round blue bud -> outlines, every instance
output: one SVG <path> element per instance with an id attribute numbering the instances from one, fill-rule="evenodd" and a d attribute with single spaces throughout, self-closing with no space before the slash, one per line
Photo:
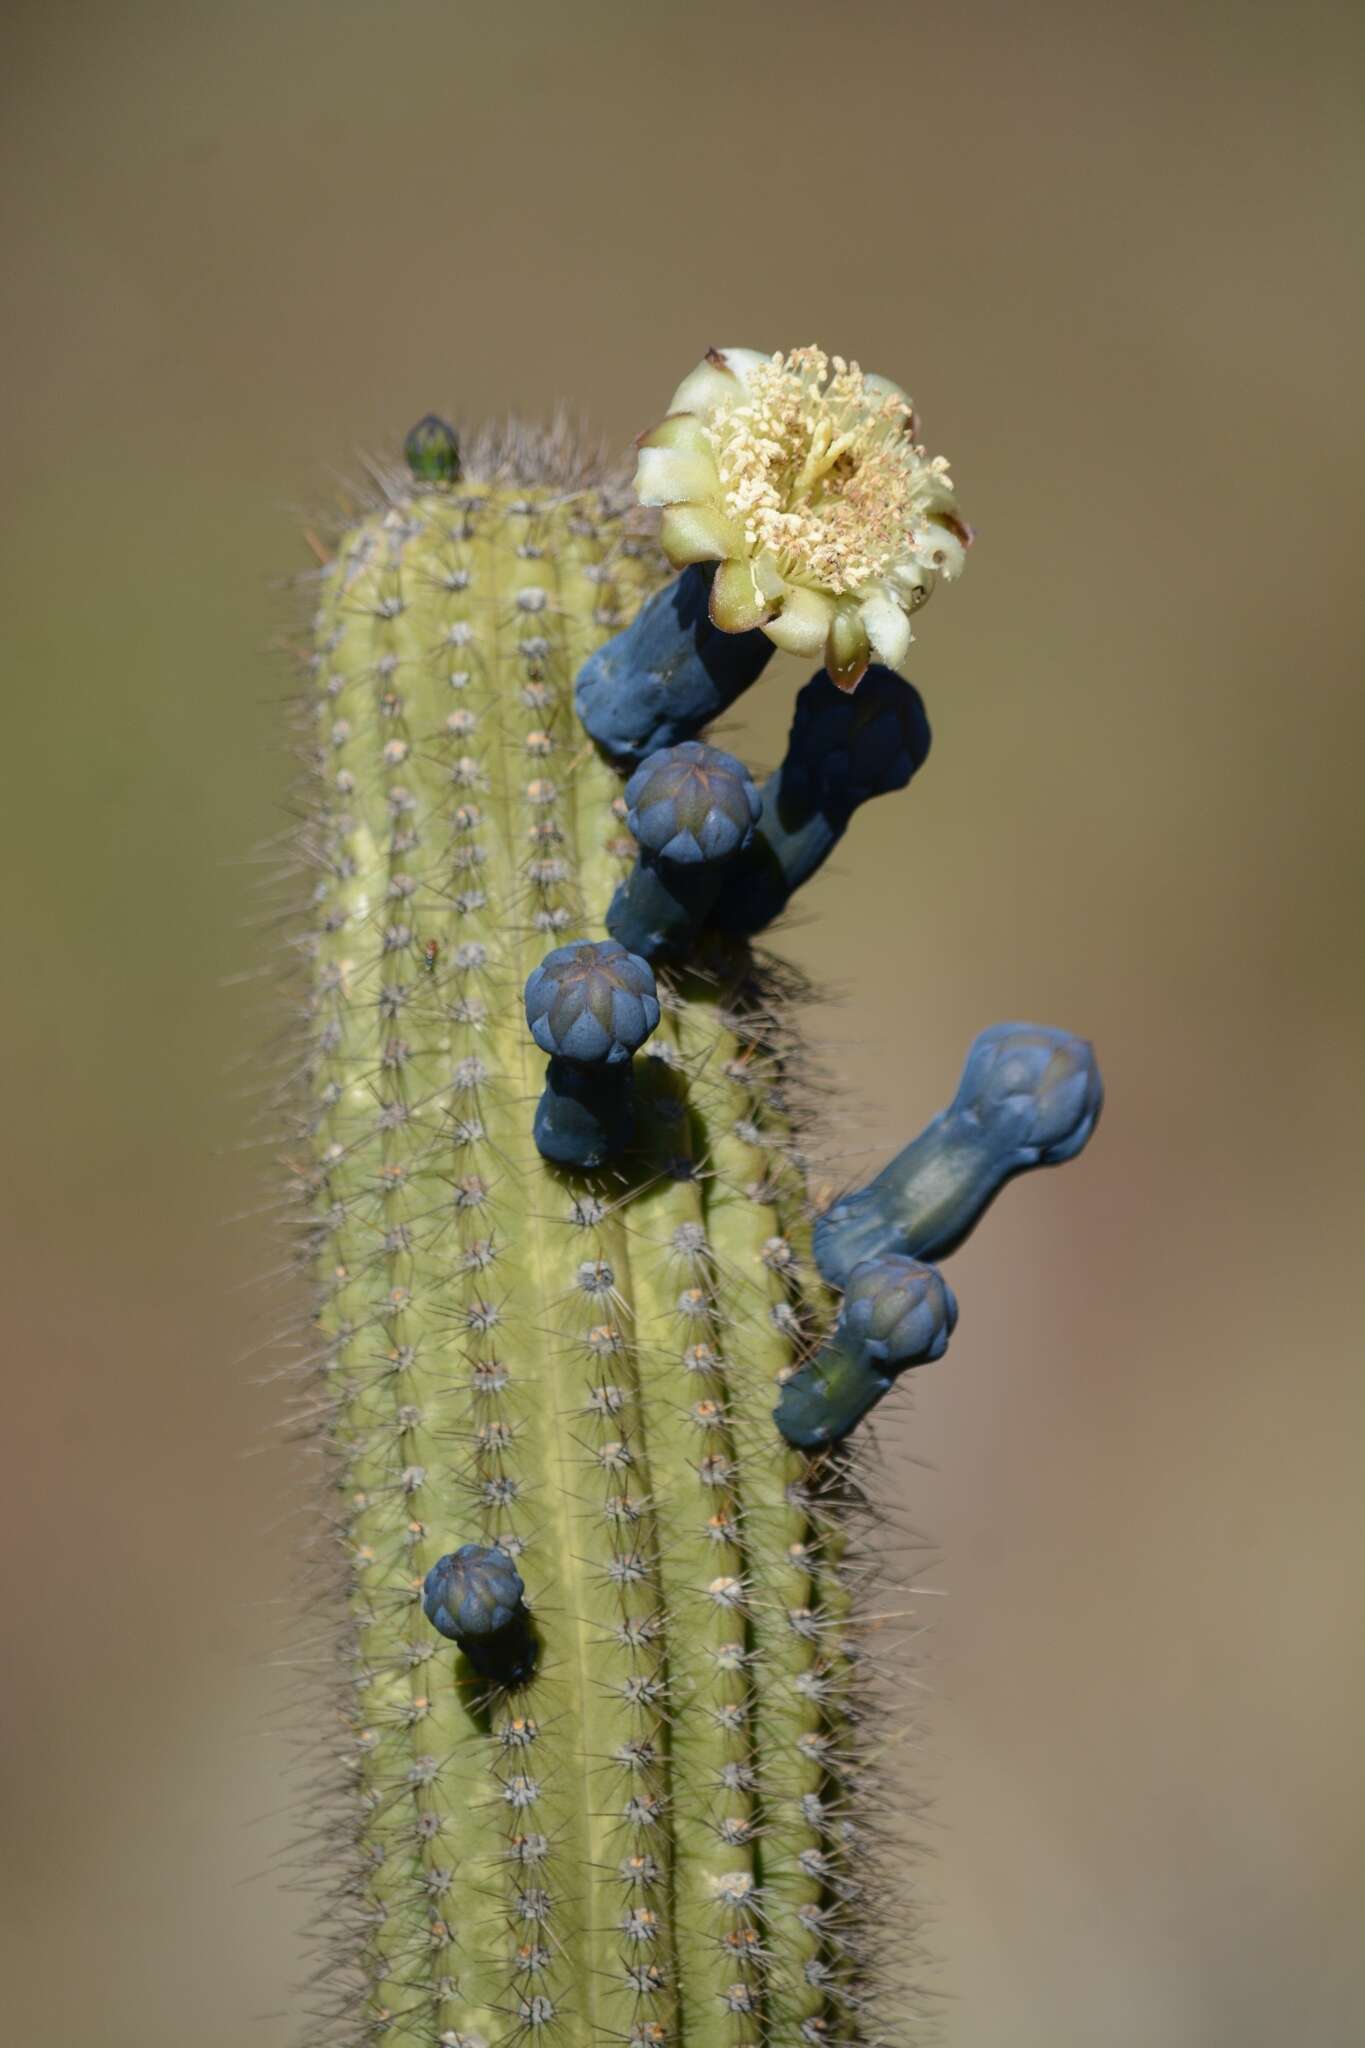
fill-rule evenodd
<path id="1" fill-rule="evenodd" d="M 627 824 L 644 851 L 681 867 L 727 861 L 749 846 L 761 806 L 759 794 L 742 763 L 731 754 L 696 741 L 686 741 L 650 754 L 626 783 Z"/>
<path id="2" fill-rule="evenodd" d="M 1020 1023 L 1002 1023 L 983 1031 L 972 1045 L 953 1107 L 955 1112 L 980 1125 L 995 1145 L 1008 1148 L 1024 1166 L 1067 1162 L 1082 1150 L 1094 1128 L 1103 1103 L 1102 1081 L 1091 1044 L 1061 1030 Z"/>
<path id="3" fill-rule="evenodd" d="M 422 1602 L 426 1617 L 441 1634 L 461 1644 L 480 1641 L 508 1628 L 523 1613 L 524 1585 L 511 1557 L 503 1549 L 470 1543 L 440 1558 L 425 1575 Z"/>
<path id="4" fill-rule="evenodd" d="M 888 1254 L 861 1263 L 850 1273 L 840 1318 L 841 1328 L 860 1345 L 865 1356 L 896 1371 L 908 1365 L 936 1360 L 943 1355 L 958 1318 L 958 1305 L 951 1289 L 934 1268 L 904 1255 Z"/>
<path id="5" fill-rule="evenodd" d="M 628 1061 L 658 1025 L 660 1013 L 654 976 L 649 964 L 611 939 L 598 942 L 579 942 L 554 949 L 528 978 L 525 990 L 525 1016 L 535 1042 L 546 1053 L 583 1066 L 616 1066 Z"/>

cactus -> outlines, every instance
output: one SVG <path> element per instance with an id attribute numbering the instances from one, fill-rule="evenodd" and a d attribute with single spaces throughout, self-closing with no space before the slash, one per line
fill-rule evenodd
<path id="1" fill-rule="evenodd" d="M 883 381 L 866 379 L 868 489 L 914 482 L 915 558 L 886 554 L 883 582 L 847 595 L 851 534 L 837 523 L 849 475 L 818 417 L 793 488 L 811 519 L 827 507 L 840 547 L 810 570 L 759 535 L 756 567 L 695 449 L 642 451 L 642 494 L 661 504 L 676 583 L 619 487 L 552 432 L 457 437 L 432 415 L 319 569 L 309 690 L 317 727 L 302 848 L 313 869 L 306 1066 L 308 1243 L 319 1292 L 306 1391 L 332 1490 L 328 1530 L 346 1580 L 341 1751 L 327 1830 L 346 1864 L 324 1910 L 319 2039 L 444 2048 L 513 2042 L 763 2048 L 870 2041 L 894 2019 L 906 1924 L 868 1825 L 867 1678 L 853 1448 L 837 1443 L 906 1365 L 942 1353 L 956 1308 L 939 1276 L 907 1256 L 907 1174 L 829 1212 L 824 1279 L 792 1113 L 794 1045 L 784 975 L 748 944 L 816 867 L 865 796 L 904 786 L 928 747 L 918 696 L 868 660 L 895 658 L 956 524 L 944 472 L 902 451 L 909 406 Z M 975 1096 L 936 1145 L 932 1196 L 959 1236 L 1005 1174 L 1064 1141 L 1009 1117 L 1019 1090 L 1048 1091 L 1035 1051 L 1016 1046 L 976 1080 L 999 1126 L 977 1131 Z M 759 676 L 773 640 L 835 664 L 802 693 L 789 758 L 759 799 L 738 761 L 697 742 L 708 717 Z M 671 417 L 762 389 L 762 358 L 713 352 Z M 851 1202 L 860 1266 L 844 1315 L 829 1281 Z M 824 373 L 848 423 L 850 376 L 838 360 Z"/>

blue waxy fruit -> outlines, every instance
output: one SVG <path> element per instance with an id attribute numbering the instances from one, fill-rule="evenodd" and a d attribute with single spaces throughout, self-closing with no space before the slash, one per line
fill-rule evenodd
<path id="1" fill-rule="evenodd" d="M 536 1044 L 551 1056 L 533 1127 L 536 1145 L 543 1157 L 557 1164 L 582 1168 L 598 1167 L 628 1144 L 633 1130 L 631 1058 L 658 1025 L 660 1013 L 654 976 L 647 962 L 613 939 L 598 942 L 579 942 L 554 949 L 529 977 L 525 989 L 525 1016 Z"/>
<path id="2" fill-rule="evenodd" d="M 457 1643 L 480 1675 L 504 1684 L 518 1683 L 530 1675 L 535 1659 L 535 1644 L 528 1611 L 524 1603 L 524 1584 L 509 1553 L 498 1547 L 468 1543 L 441 1557 L 425 1576 L 421 1603 L 428 1620 L 443 1635 Z"/>
<path id="3" fill-rule="evenodd" d="M 842 835 L 856 807 L 872 798 L 906 787 L 928 755 L 931 735 L 922 700 L 912 685 L 885 668 L 873 666 L 852 694 L 839 690 L 823 671 L 798 693 L 786 758 L 763 788 L 761 815 L 751 848 L 724 877 L 709 918 L 714 928 L 751 935 L 765 928 L 782 912 L 793 892 L 820 867 Z"/>
<path id="4" fill-rule="evenodd" d="M 835 1331 L 829 1341 L 783 1385 L 774 1414 L 780 1432 L 792 1445 L 811 1450 L 843 1439 L 885 1395 L 903 1370 L 942 1357 L 959 1314 L 953 1291 L 932 1266 L 894 1254 L 866 1261 L 852 1271 Z"/>
<path id="5" fill-rule="evenodd" d="M 958 1247 L 1008 1179 L 1031 1168 L 1062 1163 L 1078 1155 L 1090 1137 L 1102 1108 L 1103 1088 L 1093 1049 L 1087 1041 L 1060 1030 L 1024 1023 L 1002 1023 L 982 1032 L 972 1045 L 954 1101 L 867 1186 L 835 1201 L 815 1222 L 814 1257 L 825 1280 L 844 1286 L 856 1265 L 889 1252 L 939 1259 Z"/>
<path id="6" fill-rule="evenodd" d="M 733 755 L 693 740 L 651 753 L 626 783 L 627 822 L 640 847 L 637 865 L 615 893 L 606 917 L 607 930 L 635 953 L 647 959 L 676 958 L 687 951 L 701 927 L 731 864 L 751 845 L 760 807 L 759 795 L 742 763 Z"/>
<path id="7" fill-rule="evenodd" d="M 638 763 L 658 749 L 695 737 L 755 681 L 773 652 L 773 643 L 759 630 L 730 634 L 713 625 L 707 610 L 713 565 L 699 564 L 685 569 L 676 580 L 648 600 L 632 624 L 592 654 L 579 672 L 575 687 L 575 707 L 589 735 L 618 763 Z"/>

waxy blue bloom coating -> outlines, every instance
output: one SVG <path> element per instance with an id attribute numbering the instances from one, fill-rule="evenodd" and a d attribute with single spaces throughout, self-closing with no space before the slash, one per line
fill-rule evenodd
<path id="1" fill-rule="evenodd" d="M 650 754 L 626 784 L 627 821 L 640 846 L 638 862 L 613 895 L 606 917 L 607 930 L 637 955 L 652 961 L 685 957 L 699 933 L 729 869 L 751 844 L 760 807 L 759 795 L 740 760 L 730 754 L 691 740 Z"/>
<path id="2" fill-rule="evenodd" d="M 940 1259 L 959 1246 L 1006 1182 L 1021 1172 L 1073 1159 L 1087 1143 L 1102 1109 L 1103 1086 L 1091 1044 L 1064 1031 L 1023 1023 L 1005 1023 L 987 1029 L 973 1042 L 954 1102 L 865 1187 L 835 1201 L 817 1221 L 814 1230 L 815 1263 L 829 1284 L 846 1285 L 855 1266 L 889 1252 Z"/>
<path id="3" fill-rule="evenodd" d="M 1018 1023 L 1002 1023 L 984 1030 L 973 1043 L 951 1110 L 990 1129 L 995 1146 L 1010 1153 L 1012 1170 L 1066 1162 L 1077 1155 L 1089 1139 L 1102 1107 L 1103 1087 L 1091 1045 L 1060 1030 Z"/>
<path id="4" fill-rule="evenodd" d="M 799 692 L 785 760 L 763 788 L 760 820 L 751 848 L 739 859 L 720 887 L 709 920 L 718 929 L 749 936 L 766 928 L 782 912 L 794 891 L 815 873 L 838 842 L 857 806 L 871 798 L 905 788 L 927 757 L 931 735 L 921 698 L 913 686 L 887 669 L 873 665 L 852 694 L 840 691 L 823 670 Z"/>
<path id="5" fill-rule="evenodd" d="M 660 1013 L 654 976 L 647 962 L 632 954 L 615 939 L 596 942 L 581 941 L 552 950 L 528 978 L 525 989 L 525 1015 L 536 1044 L 547 1053 L 582 1066 L 616 1066 L 626 1064 L 658 1025 Z"/>
<path id="6" fill-rule="evenodd" d="M 707 604 L 713 572 L 711 565 L 694 565 L 647 601 L 632 624 L 599 648 L 583 666 L 575 684 L 575 706 L 587 732 L 615 761 L 637 763 L 660 748 L 691 739 L 713 721 L 755 681 L 775 649 L 762 631 L 729 634 L 712 625 Z"/>
<path id="7" fill-rule="evenodd" d="M 778 1431 L 791 1446 L 811 1452 L 842 1441 L 893 1387 L 893 1376 L 871 1362 L 856 1346 L 843 1346 L 834 1340 L 783 1384 L 773 1414 Z"/>
<path id="8" fill-rule="evenodd" d="M 761 801 L 744 765 L 734 755 L 696 741 L 686 741 L 655 752 L 642 762 L 626 784 L 627 824 L 643 851 L 669 863 L 691 866 L 725 862 L 750 844 Z"/>
<path id="9" fill-rule="evenodd" d="M 428 1620 L 443 1635 L 464 1646 L 472 1640 L 487 1639 L 510 1627 L 523 1612 L 525 1586 L 509 1554 L 500 1548 L 469 1543 L 440 1558 L 424 1577 L 422 1604 Z"/>
<path id="10" fill-rule="evenodd" d="M 871 1359 L 898 1369 L 913 1363 L 928 1362 L 941 1358 L 957 1321 L 958 1307 L 952 1291 L 935 1268 L 901 1255 L 890 1254 L 863 1263 L 851 1273 L 840 1315 L 840 1326 Z"/>
<path id="11" fill-rule="evenodd" d="M 914 686 L 885 667 L 872 665 L 852 693 L 840 690 L 822 670 L 798 692 L 781 778 L 783 807 L 790 817 L 819 810 L 832 819 L 849 814 L 864 801 L 905 788 L 928 756 L 931 736 L 923 702 Z"/>
<path id="12" fill-rule="evenodd" d="M 590 1067 L 552 1056 L 547 1066 L 545 1086 L 533 1118 L 533 1139 L 542 1157 L 559 1166 L 587 1170 L 602 1166 L 626 1148 L 635 1133 L 633 1073 L 630 1065 Z"/>
<path id="13" fill-rule="evenodd" d="M 841 1441 L 890 1390 L 900 1372 L 943 1356 L 959 1314 L 952 1290 L 933 1268 L 908 1257 L 889 1256 L 862 1264 L 853 1270 L 834 1334 L 783 1386 L 773 1415 L 784 1439 L 805 1450 Z"/>
<path id="14" fill-rule="evenodd" d="M 581 941 L 552 950 L 527 980 L 524 1013 L 536 1044 L 550 1055 L 545 1088 L 535 1114 L 532 1134 L 543 1157 L 558 1165 L 587 1169 L 602 1165 L 629 1143 L 633 1130 L 631 1057 L 659 1024 L 660 1010 L 654 977 L 649 965 L 614 939 L 597 942 Z"/>

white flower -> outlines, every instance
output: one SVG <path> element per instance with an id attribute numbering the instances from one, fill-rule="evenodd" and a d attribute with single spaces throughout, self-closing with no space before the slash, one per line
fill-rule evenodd
<path id="1" fill-rule="evenodd" d="M 904 659 L 911 640 L 909 617 L 927 598 L 938 579 L 959 574 L 972 534 L 959 515 L 946 459 L 929 457 L 916 439 L 913 407 L 900 387 L 812 346 L 769 357 L 743 349 L 712 350 L 680 386 L 665 419 L 641 440 L 635 487 L 642 504 L 662 508 L 661 543 L 674 566 L 715 562 L 709 609 L 715 625 L 733 633 L 760 627 L 776 645 L 803 657 L 822 653 L 829 673 L 841 689 L 852 690 L 873 658 L 895 669 Z"/>

